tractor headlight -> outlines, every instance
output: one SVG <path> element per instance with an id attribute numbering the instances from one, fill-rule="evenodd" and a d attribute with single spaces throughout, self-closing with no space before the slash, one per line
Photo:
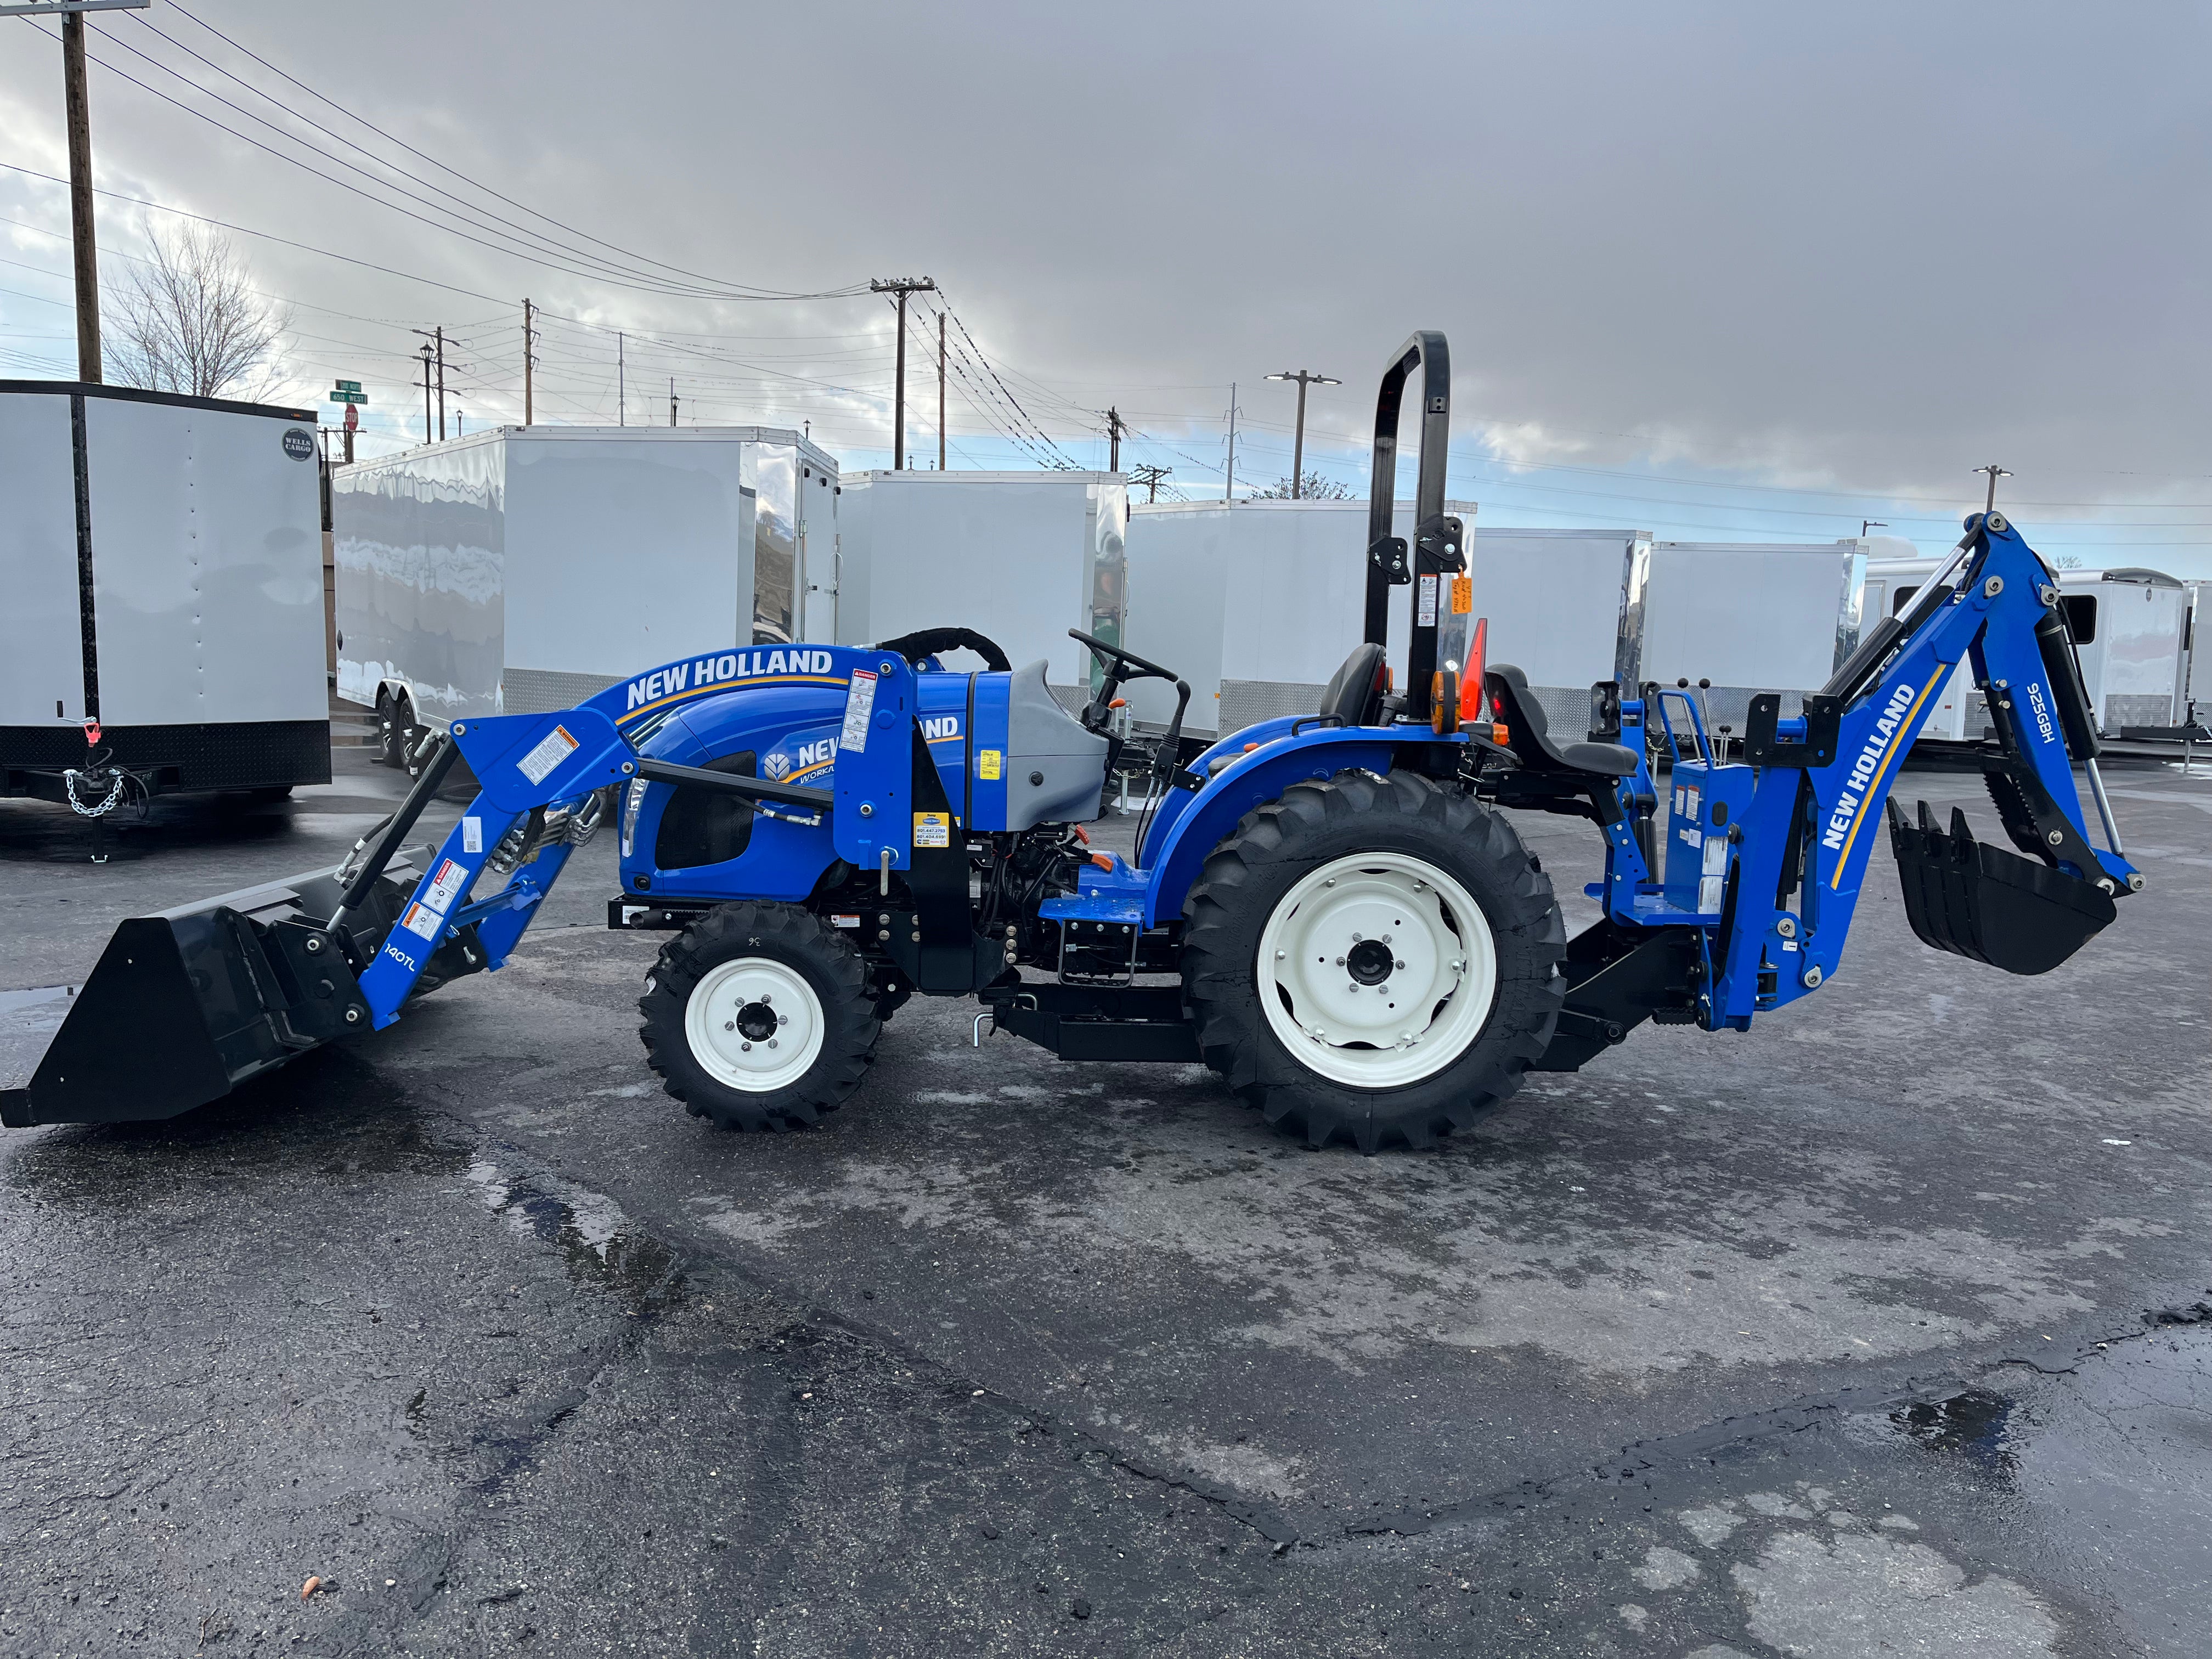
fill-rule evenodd
<path id="1" fill-rule="evenodd" d="M 633 780 L 628 787 L 620 825 L 620 855 L 625 861 L 633 855 L 635 826 L 647 786 L 647 779 L 638 778 Z"/>

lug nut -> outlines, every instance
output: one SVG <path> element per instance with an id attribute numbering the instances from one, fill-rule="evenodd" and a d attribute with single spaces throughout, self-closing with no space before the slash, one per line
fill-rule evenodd
<path id="1" fill-rule="evenodd" d="M 750 1042 L 743 1042 L 741 1045 L 741 1052 L 750 1053 L 752 1046 Z"/>
<path id="2" fill-rule="evenodd" d="M 1335 964 L 1340 966 L 1346 965 L 1346 958 L 1342 956 L 1339 956 L 1335 960 Z"/>
<path id="3" fill-rule="evenodd" d="M 767 1040 L 766 1047 L 772 1049 L 777 1048 L 777 1040 L 774 1038 L 770 1038 Z"/>
<path id="4" fill-rule="evenodd" d="M 736 1023 L 732 1020 L 725 1022 L 725 1031 L 734 1030 Z"/>
<path id="5" fill-rule="evenodd" d="M 1394 960 L 1394 970 L 1404 970 L 1407 963 L 1402 960 Z"/>
<path id="6" fill-rule="evenodd" d="M 779 1028 L 788 1024 L 787 1016 L 779 1015 L 776 1019 Z"/>
<path id="7" fill-rule="evenodd" d="M 772 1002 L 772 998 L 768 993 L 763 993 L 759 1000 L 764 1005 Z"/>

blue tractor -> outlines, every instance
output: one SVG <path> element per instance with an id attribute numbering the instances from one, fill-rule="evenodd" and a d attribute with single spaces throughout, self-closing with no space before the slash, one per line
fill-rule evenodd
<path id="1" fill-rule="evenodd" d="M 1188 688 L 1168 669 L 1085 635 L 1101 672 L 1079 714 L 986 638 L 954 628 L 860 647 L 756 646 L 665 664 L 562 713 L 469 719 L 425 741 L 410 796 L 343 866 L 123 924 L 28 1086 L 0 1100 L 7 1123 L 157 1118 L 191 1108 L 327 1040 L 395 1024 L 413 996 L 507 959 L 575 847 L 611 814 L 621 849 L 611 927 L 669 931 L 640 1003 L 648 1063 L 690 1112 L 736 1129 L 813 1125 L 860 1084 L 885 1021 L 915 994 L 976 999 L 977 1021 L 1072 1060 L 1204 1062 L 1273 1123 L 1312 1144 L 1425 1146 L 1510 1096 L 1528 1072 L 1578 1070 L 1646 1020 L 1733 1030 L 1809 993 L 1836 971 L 1870 860 L 1887 833 L 1914 930 L 1930 945 L 2027 975 L 2063 962 L 2138 889 L 2096 772 L 2097 740 L 2052 574 L 1993 506 L 1972 515 L 1947 567 L 1791 716 L 1774 694 L 1754 699 L 1738 756 L 1717 748 L 1686 690 L 1599 684 L 1587 733 L 1555 737 L 1517 669 L 1483 663 L 1462 524 L 1443 511 L 1449 375 L 1443 336 L 1419 332 L 1390 362 L 1377 399 L 1364 635 L 1310 713 L 1261 721 L 1202 750 L 1180 737 Z M 1887 802 L 1933 693 L 1966 658 L 1996 729 L 1979 757 L 2009 848 Z M 1588 817 L 1607 848 L 1599 921 L 1570 940 L 1552 884 L 1501 806 Z M 1124 755 L 1114 712 L 1121 687 L 1148 676 L 1176 684 L 1176 721 L 1146 754 Z M 1114 773 L 1135 766 L 1150 780 L 1133 864 L 1086 841 Z M 1408 384 L 1419 390 L 1418 512 L 1410 543 L 1391 534 L 1398 426 Z M 464 758 L 481 791 L 434 853 L 405 846 L 420 813 Z M 1384 659 L 1390 588 L 1413 586 L 1403 678 Z M 2106 844 L 2092 846 L 2074 779 L 2084 767 Z M 956 672 L 943 659 L 964 647 L 985 666 Z"/>

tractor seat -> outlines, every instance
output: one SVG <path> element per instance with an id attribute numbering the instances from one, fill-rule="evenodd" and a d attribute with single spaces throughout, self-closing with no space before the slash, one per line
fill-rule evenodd
<path id="1" fill-rule="evenodd" d="M 1325 687 L 1317 710 L 1322 718 L 1334 717 L 1346 725 L 1364 726 L 1379 723 L 1384 690 L 1384 647 L 1370 642 L 1356 647 Z"/>
<path id="2" fill-rule="evenodd" d="M 1511 665 L 1499 664 L 1489 666 L 1484 678 L 1490 698 L 1508 726 L 1510 745 L 1524 769 L 1542 772 L 1595 774 L 1609 777 L 1629 776 L 1638 769 L 1638 757 L 1630 748 L 1616 744 L 1586 741 L 1555 745 L 1548 735 L 1547 723 L 1541 704 L 1531 695 L 1523 672 Z"/>

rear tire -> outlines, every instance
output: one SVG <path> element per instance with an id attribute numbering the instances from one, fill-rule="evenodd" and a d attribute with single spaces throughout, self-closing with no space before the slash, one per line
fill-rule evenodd
<path id="1" fill-rule="evenodd" d="M 403 763 L 399 728 L 399 711 L 394 701 L 386 694 L 380 694 L 376 706 L 375 764 L 397 767 Z"/>
<path id="2" fill-rule="evenodd" d="M 1508 1097 L 1550 1042 L 1564 999 L 1565 924 L 1550 885 L 1505 818 L 1473 799 L 1413 774 L 1346 771 L 1322 783 L 1299 783 L 1248 815 L 1208 857 L 1185 905 L 1184 996 L 1206 1061 L 1275 1126 L 1318 1147 L 1342 1136 L 1368 1153 L 1395 1142 L 1423 1148 Z"/>
<path id="3" fill-rule="evenodd" d="M 748 902 L 717 906 L 664 946 L 639 1004 L 648 1061 L 666 1091 L 691 1113 L 729 1129 L 780 1130 L 813 1125 L 851 1095 L 866 1075 L 880 1025 L 866 965 L 848 944 L 819 918 L 791 904 Z"/>

